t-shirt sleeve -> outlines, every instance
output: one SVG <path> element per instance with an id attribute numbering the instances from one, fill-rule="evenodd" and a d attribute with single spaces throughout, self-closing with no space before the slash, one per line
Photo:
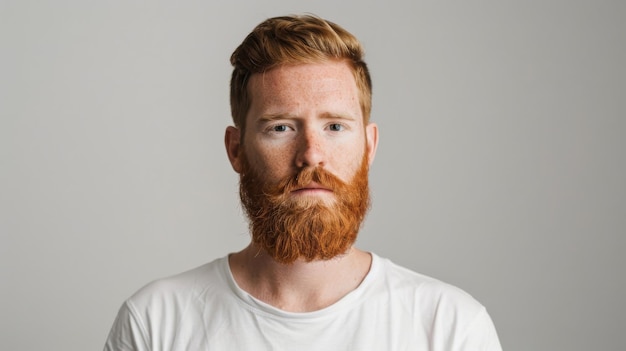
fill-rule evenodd
<path id="1" fill-rule="evenodd" d="M 147 340 L 147 333 L 144 325 L 137 316 L 131 304 L 127 300 L 121 307 L 115 320 L 105 344 L 104 351 L 150 351 Z"/>
<path id="2" fill-rule="evenodd" d="M 460 351 L 502 351 L 495 327 L 490 317 L 485 308 L 482 309 L 469 326 L 465 334 L 461 339 L 460 345 L 456 348 Z"/>

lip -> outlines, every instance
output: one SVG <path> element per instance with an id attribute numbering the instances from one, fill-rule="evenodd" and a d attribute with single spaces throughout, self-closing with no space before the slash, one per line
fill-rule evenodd
<path id="1" fill-rule="evenodd" d="M 294 193 L 299 193 L 318 192 L 332 192 L 332 190 L 319 184 L 315 182 L 312 182 L 307 185 L 303 187 L 299 188 L 293 190 Z"/>

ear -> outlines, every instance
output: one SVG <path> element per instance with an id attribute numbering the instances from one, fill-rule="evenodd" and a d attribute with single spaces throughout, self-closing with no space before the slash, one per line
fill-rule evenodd
<path id="1" fill-rule="evenodd" d="M 228 157 L 232 167 L 236 173 L 241 173 L 242 169 L 242 163 L 239 152 L 240 146 L 240 131 L 238 128 L 231 126 L 227 126 L 225 133 L 225 145 Z"/>
<path id="2" fill-rule="evenodd" d="M 369 123 L 366 127 L 366 150 L 368 158 L 368 163 L 370 167 L 373 162 L 376 152 L 378 144 L 378 126 L 374 123 Z"/>

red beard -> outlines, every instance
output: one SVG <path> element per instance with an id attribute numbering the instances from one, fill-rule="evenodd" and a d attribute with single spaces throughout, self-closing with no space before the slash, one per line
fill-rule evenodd
<path id="1" fill-rule="evenodd" d="M 275 184 L 268 184 L 252 167 L 242 151 L 243 170 L 240 176 L 240 199 L 249 219 L 253 243 L 264 250 L 275 260 L 280 263 L 289 264 L 301 258 L 307 261 L 318 260 L 327 260 L 347 252 L 353 244 L 370 205 L 368 181 L 368 164 L 366 155 L 351 182 L 347 184 L 322 168 L 305 168 L 295 175 L 284 179 Z M 293 190 L 309 185 L 313 181 L 333 192 L 334 198 L 332 202 L 317 198 L 290 199 L 290 195 Z"/>

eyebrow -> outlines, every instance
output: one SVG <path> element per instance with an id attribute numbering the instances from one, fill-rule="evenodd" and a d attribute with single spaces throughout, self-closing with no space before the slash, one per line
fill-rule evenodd
<path id="1" fill-rule="evenodd" d="M 257 121 L 260 122 L 269 122 L 277 120 L 290 119 L 294 119 L 298 118 L 294 115 L 278 113 L 276 114 L 265 114 L 260 117 Z"/>
<path id="2" fill-rule="evenodd" d="M 325 113 L 320 117 L 323 119 L 333 119 L 346 120 L 351 121 L 356 120 L 356 117 L 351 115 L 338 114 L 334 113 Z"/>
<path id="3" fill-rule="evenodd" d="M 292 120 L 299 119 L 299 117 L 295 115 L 289 114 L 279 113 L 274 114 L 265 114 L 260 117 L 257 121 L 262 123 L 265 122 L 269 122 L 277 120 Z M 356 120 L 356 117 L 349 115 L 339 114 L 335 113 L 327 112 L 320 116 L 321 119 L 336 119 L 343 120 L 352 121 Z"/>

